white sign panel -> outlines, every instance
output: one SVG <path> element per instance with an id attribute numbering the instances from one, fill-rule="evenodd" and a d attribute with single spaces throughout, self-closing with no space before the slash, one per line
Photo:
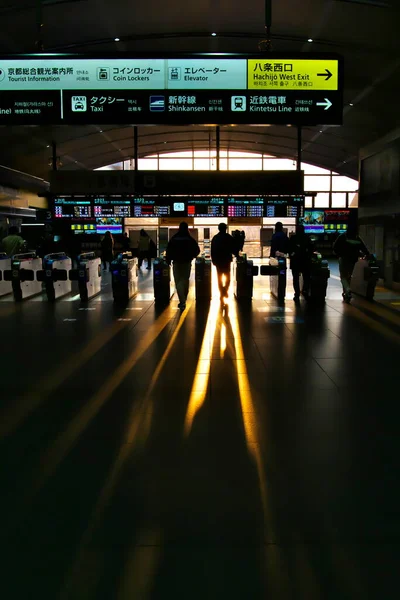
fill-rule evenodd
<path id="1" fill-rule="evenodd" d="M 167 59 L 167 89 L 246 89 L 247 85 L 247 59 L 219 59 Z"/>
<path id="2" fill-rule="evenodd" d="M 44 59 L 16 60 L 10 60 L 0 61 L 0 91 L 21 90 L 72 90 L 87 89 L 95 90 L 122 89 L 165 89 L 165 59 L 99 59 L 77 60 L 60 58 L 48 60 Z"/>

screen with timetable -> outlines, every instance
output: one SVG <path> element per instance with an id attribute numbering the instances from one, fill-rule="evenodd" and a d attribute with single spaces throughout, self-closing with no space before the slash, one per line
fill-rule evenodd
<path id="1" fill-rule="evenodd" d="M 264 198 L 260 197 L 227 197 L 227 217 L 263 217 Z"/>
<path id="2" fill-rule="evenodd" d="M 198 198 L 192 197 L 187 199 L 187 217 L 225 217 L 225 201 L 224 197 L 200 197 Z"/>

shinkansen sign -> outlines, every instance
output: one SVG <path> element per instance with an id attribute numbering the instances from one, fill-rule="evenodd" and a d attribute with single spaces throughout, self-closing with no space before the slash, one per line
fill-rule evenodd
<path id="1" fill-rule="evenodd" d="M 20 125 L 71 124 L 192 124 L 284 124 L 301 125 L 324 124 L 338 125 L 342 123 L 342 59 L 335 55 L 303 55 L 277 56 L 273 53 L 254 55 L 201 54 L 159 58 L 117 54 L 114 58 L 74 55 L 42 55 L 12 56 L 0 58 L 0 124 Z"/>

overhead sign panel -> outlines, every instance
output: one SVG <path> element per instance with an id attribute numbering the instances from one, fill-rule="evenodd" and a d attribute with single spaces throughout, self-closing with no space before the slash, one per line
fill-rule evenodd
<path id="1" fill-rule="evenodd" d="M 220 124 L 290 124 L 295 125 L 342 124 L 342 62 L 339 56 L 325 55 L 308 55 L 278 56 L 271 53 L 256 55 L 199 54 L 181 57 L 135 57 L 118 54 L 115 58 L 74 55 L 34 55 L 0 58 L 0 125 L 11 124 L 53 125 L 60 124 L 152 124 L 157 125 Z"/>
<path id="2" fill-rule="evenodd" d="M 294 59 L 285 59 L 269 60 L 268 55 L 263 58 L 248 60 L 248 89 L 259 89 L 307 90 L 338 90 L 339 82 L 339 64 L 338 60 Z"/>

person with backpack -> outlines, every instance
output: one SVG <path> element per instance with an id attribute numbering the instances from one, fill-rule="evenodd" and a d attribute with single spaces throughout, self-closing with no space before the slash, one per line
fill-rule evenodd
<path id="1" fill-rule="evenodd" d="M 194 238 L 190 235 L 187 222 L 181 222 L 177 233 L 173 236 L 168 243 L 166 251 L 166 260 L 169 265 L 173 262 L 173 271 L 176 289 L 179 299 L 178 307 L 183 311 L 186 307 L 186 302 L 189 290 L 189 282 L 192 260 L 197 257 L 200 252 L 200 248 Z"/>
<path id="2" fill-rule="evenodd" d="M 290 266 L 292 273 L 294 292 L 294 301 L 298 303 L 301 292 L 306 299 L 308 298 L 310 280 L 311 258 L 313 250 L 313 244 L 310 238 L 305 233 L 304 226 L 300 224 L 296 229 L 296 233 L 290 237 L 288 246 L 290 261 Z M 300 273 L 303 277 L 303 288 L 300 293 Z"/>
<path id="3" fill-rule="evenodd" d="M 218 276 L 218 283 L 221 299 L 228 297 L 228 293 L 231 277 L 231 264 L 233 255 L 237 257 L 239 254 L 239 247 L 235 240 L 231 235 L 227 233 L 227 225 L 221 222 L 218 226 L 219 233 L 214 236 L 211 243 L 211 259 L 216 268 Z"/>
<path id="4" fill-rule="evenodd" d="M 345 302 L 350 302 L 352 297 L 351 290 L 351 279 L 354 267 L 361 255 L 369 256 L 369 251 L 360 236 L 359 238 L 357 224 L 353 222 L 350 223 L 346 232 L 340 235 L 335 242 L 333 248 L 334 252 L 339 258 L 339 267 L 340 277 L 343 289 L 342 296 Z"/>

